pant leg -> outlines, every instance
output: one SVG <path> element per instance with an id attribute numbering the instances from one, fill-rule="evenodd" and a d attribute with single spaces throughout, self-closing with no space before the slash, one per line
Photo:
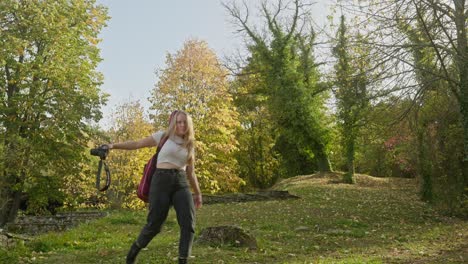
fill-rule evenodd
<path id="1" fill-rule="evenodd" d="M 151 184 L 149 198 L 149 210 L 147 218 L 147 222 L 141 231 L 137 239 L 137 243 L 139 247 L 146 247 L 149 243 L 161 230 L 161 228 L 165 221 L 168 215 L 169 210 L 171 205 L 171 186 L 173 182 L 172 178 L 167 175 L 162 174 L 160 175 L 154 174 Z"/>
<path id="2" fill-rule="evenodd" d="M 193 200 L 192 195 L 188 187 L 177 190 L 173 195 L 173 204 L 176 211 L 177 219 L 180 228 L 179 251 L 179 258 L 187 258 L 191 255 L 191 250 L 194 238 L 195 228 L 195 209 Z"/>

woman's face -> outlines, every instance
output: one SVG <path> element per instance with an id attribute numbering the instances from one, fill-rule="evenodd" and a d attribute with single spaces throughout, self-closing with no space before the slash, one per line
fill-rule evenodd
<path id="1" fill-rule="evenodd" d="M 187 122 L 185 114 L 178 114 L 176 120 L 176 135 L 181 137 L 185 135 L 187 128 Z"/>

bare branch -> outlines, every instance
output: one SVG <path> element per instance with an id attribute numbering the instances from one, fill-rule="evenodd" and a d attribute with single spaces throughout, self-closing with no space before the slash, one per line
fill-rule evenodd
<path id="1" fill-rule="evenodd" d="M 240 24 L 240 28 L 239 30 L 240 32 L 245 31 L 252 40 L 258 45 L 265 46 L 264 42 L 260 37 L 256 35 L 252 29 L 248 26 L 249 11 L 246 3 L 244 1 L 243 3 L 245 7 L 246 13 L 246 14 L 244 18 L 242 17 L 240 9 L 234 4 L 234 3 L 230 6 L 224 3 L 222 3 L 222 4 L 233 18 Z"/>
<path id="2" fill-rule="evenodd" d="M 282 0 L 279 0 L 278 3 L 277 9 L 275 14 L 274 15 L 272 19 L 273 21 L 277 21 L 277 18 L 280 13 L 284 8 L 282 6 Z M 266 3 L 265 1 L 264 3 Z"/>
<path id="3" fill-rule="evenodd" d="M 410 60 L 405 59 L 405 56 L 401 56 L 401 54 L 393 55 L 388 53 L 384 50 L 379 50 L 381 53 L 392 58 L 402 62 L 410 66 L 414 69 L 417 69 L 434 76 L 442 79 L 447 80 L 448 83 L 452 83 L 452 85 L 456 85 L 458 84 L 456 80 L 454 80 L 451 78 L 444 75 L 441 75 L 435 72 L 431 71 L 427 69 L 422 68 L 418 68 L 414 63 L 409 61 Z"/>
<path id="4" fill-rule="evenodd" d="M 431 6 L 433 9 L 438 11 L 449 17 L 453 20 L 455 20 L 455 18 L 454 13 L 455 13 L 454 9 L 450 6 L 444 3 L 439 0 L 436 1 L 432 0 L 422 0 L 422 1 L 427 3 L 427 5 Z"/>
<path id="5" fill-rule="evenodd" d="M 295 32 L 298 18 L 299 14 L 299 10 L 300 6 L 299 4 L 299 0 L 295 0 L 295 12 L 293 18 L 293 22 L 288 34 L 287 33 L 286 40 L 287 42 L 291 37 L 294 32 Z"/>
<path id="6" fill-rule="evenodd" d="M 426 22 L 423 18 L 421 14 L 419 6 L 412 0 L 412 1 L 416 8 L 417 14 L 424 29 L 426 35 L 430 41 L 433 46 L 434 50 L 435 51 L 440 63 L 447 80 L 451 80 L 450 75 L 441 55 L 440 51 L 436 46 L 427 26 Z M 449 81 L 448 83 L 450 88 L 459 101 L 460 100 L 460 96 L 457 90 L 455 85 L 452 84 L 454 83 Z"/>
<path id="7" fill-rule="evenodd" d="M 437 8 L 435 3 L 430 5 L 433 7 L 434 15 L 440 27 L 446 36 L 450 43 L 453 49 L 457 53 L 459 53 L 457 48 L 452 37 L 447 30 L 446 27 L 442 21 L 440 16 L 438 16 L 437 11 L 440 11 L 440 8 Z M 455 18 L 452 16 L 448 16 L 453 19 Z M 451 53 L 453 53 L 452 51 Z"/>
<path id="8" fill-rule="evenodd" d="M 267 20 L 268 28 L 269 26 L 270 31 L 274 33 L 274 34 L 281 31 L 281 29 L 277 23 L 276 19 L 277 15 L 280 11 L 281 10 L 281 6 L 278 7 L 277 14 L 275 14 L 273 18 L 272 18 L 267 6 L 266 2 L 263 2 L 262 5 L 262 10 Z"/>

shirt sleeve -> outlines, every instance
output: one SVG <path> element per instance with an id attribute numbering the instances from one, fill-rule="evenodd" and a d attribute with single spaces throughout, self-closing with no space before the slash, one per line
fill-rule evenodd
<path id="1" fill-rule="evenodd" d="M 159 144 L 160 140 L 161 140 L 162 136 L 164 133 L 164 131 L 159 131 L 153 134 L 152 135 L 153 139 L 155 140 L 156 144 Z"/>

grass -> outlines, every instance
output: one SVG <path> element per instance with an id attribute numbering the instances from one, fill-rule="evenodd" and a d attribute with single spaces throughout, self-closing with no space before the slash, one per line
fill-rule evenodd
<path id="1" fill-rule="evenodd" d="M 197 212 L 197 234 L 205 227 L 223 225 L 237 225 L 256 237 L 259 247 L 256 251 L 225 245 L 214 247 L 195 244 L 192 253 L 191 263 L 365 263 L 466 263 L 468 259 L 468 223 L 459 219 L 442 216 L 428 205 L 419 201 L 416 192 L 416 181 L 409 179 L 375 178 L 364 175 L 356 175 L 356 185 L 339 184 L 337 174 L 301 176 L 285 180 L 276 185 L 275 189 L 286 190 L 302 199 L 206 205 Z M 64 233 L 51 233 L 39 236 L 31 242 L 7 251 L 0 249 L 0 263 L 11 263 L 89 263 L 123 263 L 127 250 L 144 224 L 146 217 L 144 211 L 110 211 L 107 217 L 81 225 Z M 163 230 L 138 257 L 138 263 L 175 263 L 178 249 L 178 226 L 172 209 Z"/>

